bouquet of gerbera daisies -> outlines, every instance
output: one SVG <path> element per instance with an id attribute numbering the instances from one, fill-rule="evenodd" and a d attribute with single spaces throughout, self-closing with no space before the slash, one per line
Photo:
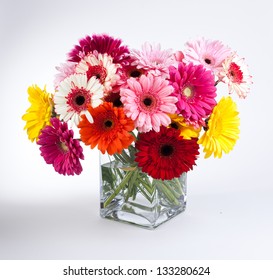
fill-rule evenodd
<path id="1" fill-rule="evenodd" d="M 205 158 L 212 156 L 220 158 L 223 152 L 228 154 L 233 148 L 239 136 L 239 119 L 236 105 L 230 95 L 236 93 L 241 99 L 248 95 L 251 78 L 244 60 L 228 47 L 217 41 L 201 39 L 186 43 L 184 51 L 161 50 L 160 45 L 144 44 L 141 50 L 131 50 L 119 40 L 106 35 L 85 36 L 69 53 L 67 61 L 60 65 L 54 82 L 55 92 L 51 94 L 35 85 L 28 89 L 30 106 L 23 118 L 26 122 L 26 127 L 30 141 L 35 141 L 40 147 L 41 154 L 48 164 L 52 164 L 57 172 L 64 175 L 80 174 L 82 170 L 80 160 L 84 159 L 81 141 L 92 148 L 98 147 L 102 154 L 107 154 L 111 162 L 122 164 L 122 170 L 101 169 L 110 190 L 115 179 L 118 185 L 105 202 L 105 207 L 118 195 L 121 190 L 126 191 L 126 199 L 134 197 L 140 191 L 149 198 L 153 191 L 154 183 L 146 179 L 149 176 L 155 181 L 169 199 L 175 201 L 177 193 L 168 191 L 167 186 L 171 186 L 172 190 L 177 191 L 175 182 L 183 174 L 192 169 L 199 154 L 199 144 L 204 147 Z M 217 100 L 217 83 L 226 83 L 229 95 Z M 79 132 L 79 139 L 75 139 L 74 134 L 76 128 Z"/>

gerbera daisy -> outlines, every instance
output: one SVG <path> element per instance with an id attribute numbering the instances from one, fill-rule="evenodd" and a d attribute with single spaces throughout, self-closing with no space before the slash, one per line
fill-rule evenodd
<path id="1" fill-rule="evenodd" d="M 177 113 L 182 114 L 185 119 L 190 122 L 197 123 L 202 123 L 202 119 L 208 116 L 211 112 L 216 103 L 215 99 L 216 95 L 216 88 L 214 84 L 214 78 L 211 71 L 207 70 L 201 65 L 194 65 L 191 63 L 188 65 L 184 65 L 183 63 L 179 63 L 177 68 L 170 66 L 170 83 L 174 89 L 173 95 L 178 98 L 177 107 Z"/>
<path id="2" fill-rule="evenodd" d="M 132 65 L 136 65 L 138 69 L 150 70 L 149 71 L 149 72 L 156 76 L 162 76 L 163 78 L 167 78 L 169 74 L 168 69 L 168 67 L 174 63 L 175 62 L 175 58 L 171 49 L 165 50 L 161 50 L 161 48 L 160 44 L 158 44 L 152 45 L 146 42 L 142 47 L 142 51 L 136 50 L 132 50 L 131 55 L 134 60 L 135 60 L 132 64 Z"/>
<path id="3" fill-rule="evenodd" d="M 65 63 L 61 63 L 60 66 L 57 66 L 56 69 L 57 70 L 60 72 L 55 75 L 54 85 L 56 89 L 57 89 L 60 83 L 61 82 L 66 78 L 71 75 L 75 73 L 75 71 L 77 63 L 73 62 L 67 62 Z"/>
<path id="4" fill-rule="evenodd" d="M 239 131 L 240 120 L 238 116 L 239 115 L 236 104 L 231 97 L 223 97 L 219 102 L 214 108 L 212 113 L 208 121 L 206 131 L 199 140 L 198 143 L 203 145 L 204 147 L 205 158 L 207 158 L 214 154 L 214 157 L 222 158 L 222 152 L 229 153 L 233 148 L 236 142 L 239 137 L 240 129 Z"/>
<path id="5" fill-rule="evenodd" d="M 142 168 L 142 171 L 147 173 L 155 179 L 170 180 L 181 175 L 182 173 L 191 170 L 197 158 L 199 145 L 198 145 L 196 139 L 188 140 L 183 139 L 183 137 L 179 136 L 180 132 L 178 130 L 171 128 L 161 127 L 159 132 L 151 131 L 147 133 L 141 133 L 138 140 L 135 145 L 137 150 L 135 161 L 138 162 L 138 166 Z"/>
<path id="6" fill-rule="evenodd" d="M 175 96 L 170 96 L 173 91 L 173 89 L 168 82 L 160 77 L 155 77 L 149 74 L 147 77 L 143 75 L 137 80 L 133 78 L 128 79 L 127 84 L 127 88 L 121 88 L 120 94 L 122 103 L 124 104 L 124 110 L 127 116 L 132 119 L 140 132 L 147 132 L 153 129 L 158 132 L 161 125 L 168 126 L 171 122 L 169 114 L 175 113 L 176 109 L 175 103 L 179 100 Z"/>
<path id="7" fill-rule="evenodd" d="M 82 59 L 87 55 L 96 51 L 101 54 L 107 54 L 113 58 L 113 63 L 117 63 L 125 66 L 128 62 L 129 56 L 129 50 L 127 46 L 122 46 L 122 40 L 111 37 L 105 34 L 100 35 L 93 35 L 93 37 L 87 36 L 79 41 L 79 45 L 74 46 L 74 47 L 68 55 L 69 60 L 74 62 L 78 62 Z"/>
<path id="8" fill-rule="evenodd" d="M 26 121 L 25 129 L 27 130 L 28 138 L 32 141 L 37 140 L 39 135 L 42 128 L 49 124 L 52 112 L 53 104 L 51 94 L 47 93 L 45 87 L 44 90 L 41 89 L 36 85 L 28 88 L 28 95 L 29 95 L 28 99 L 31 105 L 26 112 L 22 117 L 23 120 Z"/>
<path id="9" fill-rule="evenodd" d="M 134 124 L 132 120 L 126 117 L 122 108 L 113 107 L 112 103 L 105 102 L 96 108 L 89 107 L 88 109 L 94 120 L 94 123 L 90 123 L 84 115 L 79 125 L 81 139 L 86 145 L 90 145 L 92 149 L 93 148 L 98 145 L 98 148 L 103 154 L 107 151 L 111 156 L 115 153 L 121 153 L 123 149 L 128 148 L 130 144 L 134 141 L 134 137 L 130 133 L 134 128 Z"/>
<path id="10" fill-rule="evenodd" d="M 197 40 L 186 43 L 185 58 L 183 59 L 187 62 L 192 62 L 196 65 L 197 64 L 201 64 L 207 69 L 212 70 L 217 75 L 222 69 L 222 64 L 225 59 L 231 54 L 230 48 L 226 46 L 221 42 L 216 40 L 207 40 L 202 38 Z"/>
<path id="11" fill-rule="evenodd" d="M 67 175 L 72 175 L 76 174 L 79 175 L 82 171 L 82 167 L 79 159 L 84 159 L 83 150 L 78 139 L 73 139 L 73 131 L 68 129 L 67 123 L 62 123 L 58 118 L 51 118 L 51 125 L 46 126 L 41 132 L 37 144 L 41 146 L 40 149 L 42 155 L 47 164 L 52 164 L 56 172 L 60 174 Z"/>
<path id="12" fill-rule="evenodd" d="M 246 64 L 244 58 L 240 58 L 237 54 L 234 53 L 234 54 L 226 59 L 223 64 L 223 70 L 220 74 L 220 78 L 224 83 L 228 84 L 229 91 L 232 95 L 233 92 L 237 93 L 240 98 L 245 98 L 249 92 L 250 90 L 250 86 L 252 83 L 252 76 L 250 76 L 247 65 Z"/>
<path id="13" fill-rule="evenodd" d="M 105 93 L 106 92 L 108 92 L 112 90 L 112 88 L 116 83 L 119 78 L 120 77 L 116 74 L 119 66 L 119 65 L 113 63 L 112 58 L 106 54 L 100 54 L 96 55 L 90 54 L 80 61 L 76 68 L 76 73 L 79 73 L 86 74 L 88 80 L 92 77 L 94 77 L 99 80 L 99 82 L 103 85 Z"/>
<path id="14" fill-rule="evenodd" d="M 169 126 L 180 131 L 180 136 L 183 136 L 184 139 L 187 139 L 198 138 L 200 133 L 201 127 L 197 127 L 192 124 L 186 122 L 183 116 L 180 116 L 176 114 L 172 114 L 170 115 L 169 115 L 171 119 L 171 123 Z"/>
<path id="15" fill-rule="evenodd" d="M 64 120 L 66 123 L 69 119 L 76 125 L 78 125 L 82 115 L 86 113 L 89 115 L 89 120 L 92 121 L 92 117 L 88 113 L 87 109 L 89 105 L 95 107 L 102 103 L 103 91 L 103 87 L 97 79 L 93 77 L 87 81 L 87 76 L 82 74 L 75 74 L 70 76 L 60 83 L 59 88 L 54 97 L 55 109 L 56 113 L 60 115 L 60 119 Z"/>

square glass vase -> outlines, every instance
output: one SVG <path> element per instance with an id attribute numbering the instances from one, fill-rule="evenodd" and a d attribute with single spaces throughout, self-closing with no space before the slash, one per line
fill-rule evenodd
<path id="1" fill-rule="evenodd" d="M 101 217 L 120 222 L 127 223 L 150 229 L 155 228 L 169 220 L 185 210 L 186 204 L 186 184 L 187 174 L 183 173 L 179 178 L 175 178 L 171 180 L 158 180 L 154 179 L 139 169 L 136 164 L 123 162 L 107 155 L 101 155 L 101 162 L 100 213 Z"/>

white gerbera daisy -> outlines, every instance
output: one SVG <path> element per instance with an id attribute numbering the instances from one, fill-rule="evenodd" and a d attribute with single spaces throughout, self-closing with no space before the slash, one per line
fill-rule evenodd
<path id="1" fill-rule="evenodd" d="M 117 71 L 120 66 L 119 64 L 114 64 L 113 61 L 112 57 L 106 54 L 90 54 L 86 56 L 85 56 L 79 63 L 76 68 L 76 73 L 82 73 L 87 75 L 88 80 L 94 77 L 103 85 L 105 93 L 109 93 L 112 89 L 112 87 L 116 84 L 119 79 L 119 75 L 117 75 Z"/>
<path id="2" fill-rule="evenodd" d="M 237 93 L 240 98 L 245 98 L 248 94 L 250 90 L 250 86 L 252 83 L 252 76 L 249 74 L 248 67 L 245 62 L 244 58 L 240 58 L 236 53 L 234 53 L 224 61 L 223 65 L 223 69 L 220 73 L 219 77 L 222 81 L 228 85 L 229 91 L 230 94 L 235 93 L 233 92 Z"/>
<path id="3" fill-rule="evenodd" d="M 94 108 L 102 103 L 103 91 L 103 87 L 98 80 L 94 77 L 88 80 L 86 75 L 82 74 L 74 74 L 65 79 L 61 82 L 57 91 L 54 96 L 55 109 L 56 113 L 60 115 L 60 119 L 66 122 L 70 119 L 73 124 L 78 125 L 81 119 L 81 114 L 86 114 L 90 122 L 93 122 L 92 116 L 87 112 L 88 105 L 90 105 Z"/>

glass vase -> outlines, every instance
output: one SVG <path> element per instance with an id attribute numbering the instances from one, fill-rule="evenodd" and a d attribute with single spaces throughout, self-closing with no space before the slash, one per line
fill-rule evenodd
<path id="1" fill-rule="evenodd" d="M 101 156 L 101 183 L 100 194 L 101 200 L 100 213 L 101 217 L 121 222 L 133 224 L 142 227 L 150 229 L 155 228 L 174 217 L 185 210 L 186 204 L 186 180 L 187 174 L 183 173 L 179 178 L 175 178 L 171 180 L 157 180 L 142 172 L 126 152 L 122 154 L 114 157 L 106 154 Z"/>

